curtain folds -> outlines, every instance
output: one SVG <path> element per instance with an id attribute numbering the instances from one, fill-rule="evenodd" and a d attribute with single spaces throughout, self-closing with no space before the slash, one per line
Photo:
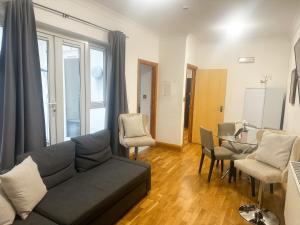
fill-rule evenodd
<path id="1" fill-rule="evenodd" d="M 108 63 L 108 97 L 107 120 L 107 126 L 111 133 L 111 147 L 114 155 L 122 156 L 126 157 L 126 152 L 123 146 L 120 146 L 119 139 L 118 116 L 123 113 L 128 113 L 127 94 L 126 90 L 125 69 L 125 58 L 126 38 L 125 34 L 119 31 L 111 31 L 108 36 L 109 40 Z"/>
<path id="2" fill-rule="evenodd" d="M 2 49 L 0 59 L 0 169 L 6 169 L 10 168 L 14 165 L 16 158 L 19 154 L 41 148 L 46 145 L 45 124 L 42 93 L 42 88 L 40 67 L 36 27 L 32 1 L 30 0 L 10 0 L 7 4 L 2 45 Z"/>

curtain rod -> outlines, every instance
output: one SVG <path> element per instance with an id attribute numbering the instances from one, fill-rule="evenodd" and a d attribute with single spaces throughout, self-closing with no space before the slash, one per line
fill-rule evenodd
<path id="1" fill-rule="evenodd" d="M 103 31 L 108 32 L 113 31 L 109 29 L 95 24 L 85 20 L 79 18 L 65 13 L 58 10 L 54 9 L 48 7 L 37 3 L 33 3 L 34 6 L 43 10 L 54 13 L 54 14 L 62 16 L 64 18 L 68 19 L 85 24 L 89 26 L 94 27 Z M 127 35 L 126 38 L 128 38 Z"/>

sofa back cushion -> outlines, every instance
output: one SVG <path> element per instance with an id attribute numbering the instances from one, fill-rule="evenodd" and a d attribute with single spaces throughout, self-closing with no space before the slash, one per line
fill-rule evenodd
<path id="1" fill-rule="evenodd" d="M 109 130 L 104 130 L 95 133 L 77 137 L 76 138 L 72 138 L 71 140 L 76 143 L 76 169 L 80 172 L 82 172 L 90 169 L 102 163 L 111 158 L 112 155 L 110 145 L 110 134 Z"/>
<path id="2" fill-rule="evenodd" d="M 31 156 L 33 160 L 38 166 L 39 172 L 48 190 L 49 189 L 63 182 L 72 177 L 76 174 L 75 163 L 75 145 L 72 141 L 68 141 L 57 144 L 24 154 L 18 157 L 18 162 L 23 161 L 26 157 Z"/>

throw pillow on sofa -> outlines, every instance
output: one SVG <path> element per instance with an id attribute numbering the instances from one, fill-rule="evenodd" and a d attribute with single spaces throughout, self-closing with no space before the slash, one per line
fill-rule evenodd
<path id="1" fill-rule="evenodd" d="M 76 167 L 79 172 L 83 172 L 101 164 L 102 163 L 111 158 L 112 154 L 110 144 L 110 134 L 109 130 L 103 130 L 98 132 L 70 139 L 76 144 L 75 150 L 76 148 Z"/>
<path id="2" fill-rule="evenodd" d="M 3 225 L 11 225 L 13 222 L 15 218 L 16 213 L 13 207 L 7 198 L 6 194 L 3 191 L 1 185 L 1 180 L 0 183 L 0 224 Z"/>
<path id="3" fill-rule="evenodd" d="M 0 176 L 1 181 L 3 189 L 9 200 L 10 200 L 17 212 L 17 213 L 23 220 L 26 219 L 35 206 L 40 202 L 47 192 L 46 186 L 43 182 L 38 170 L 37 166 L 30 156 L 23 161 L 23 162 L 16 166 L 10 171 Z"/>
<path id="4" fill-rule="evenodd" d="M 297 136 L 290 136 L 285 134 L 281 134 L 270 132 L 265 132 L 263 135 L 261 142 L 256 152 L 256 160 L 260 161 L 272 166 L 281 170 L 285 169 L 289 160 L 294 141 L 295 141 L 296 137 Z"/>

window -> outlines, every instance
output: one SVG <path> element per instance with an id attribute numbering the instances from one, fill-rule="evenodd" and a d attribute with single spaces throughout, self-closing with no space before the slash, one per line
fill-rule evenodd
<path id="1" fill-rule="evenodd" d="M 90 107 L 89 111 L 90 115 L 90 133 L 92 133 L 104 129 L 105 125 L 105 84 L 106 78 L 105 64 L 104 57 L 105 53 L 104 49 L 96 48 L 90 48 Z"/>
<path id="2" fill-rule="evenodd" d="M 70 139 L 70 138 L 99 131 L 105 128 L 106 98 L 106 69 L 105 65 L 106 59 L 106 51 L 104 47 L 99 45 L 94 45 L 87 42 L 74 39 L 67 37 L 61 37 L 43 32 L 38 34 L 38 40 L 42 81 L 44 107 L 47 143 L 52 144 Z"/>

